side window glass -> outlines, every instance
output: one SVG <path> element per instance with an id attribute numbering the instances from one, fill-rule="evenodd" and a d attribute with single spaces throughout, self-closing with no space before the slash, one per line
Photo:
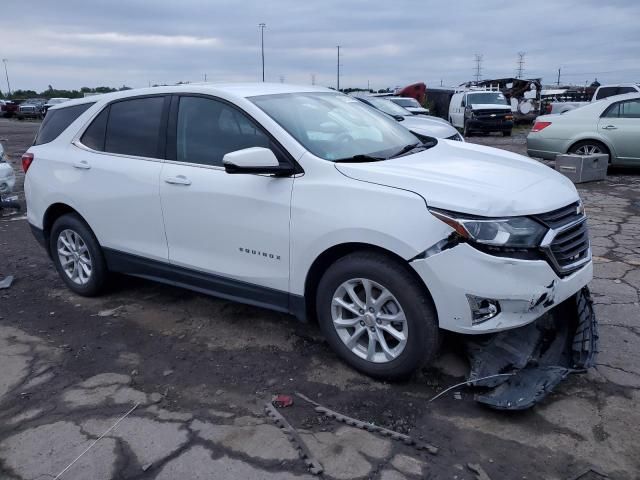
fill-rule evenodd
<path id="1" fill-rule="evenodd" d="M 606 110 L 602 116 L 608 118 L 617 118 L 619 115 L 620 103 L 617 103 L 612 105 Z"/>
<path id="2" fill-rule="evenodd" d="M 631 93 L 635 93 L 638 91 L 632 87 L 619 87 L 617 94 L 619 95 L 622 94 Z"/>
<path id="3" fill-rule="evenodd" d="M 627 101 L 619 103 L 619 117 L 624 118 L 640 118 L 640 100 L 630 100 L 632 101 Z"/>
<path id="4" fill-rule="evenodd" d="M 177 160 L 183 162 L 216 166 L 223 166 L 222 160 L 225 154 L 246 148 L 255 147 L 261 147 L 270 148 L 270 140 L 247 116 L 223 102 L 207 98 L 186 96 L 180 98 L 178 113 L 176 146 L 177 152 Z"/>
<path id="5" fill-rule="evenodd" d="M 102 110 L 98 116 L 96 117 L 85 131 L 80 139 L 81 143 L 87 147 L 97 151 L 104 151 L 106 126 L 110 107 L 108 106 Z"/>
<path id="6" fill-rule="evenodd" d="M 165 100 L 163 96 L 156 97 L 140 98 L 121 101 L 111 104 L 106 130 L 105 147 L 105 152 L 153 158 L 158 157 L 158 147 L 160 136 L 160 128 L 162 120 L 162 113 Z"/>
<path id="7" fill-rule="evenodd" d="M 94 104 L 93 102 L 49 111 L 46 116 L 40 128 L 35 141 L 35 145 L 39 145 L 48 143 L 54 140 L 65 130 L 83 113 Z"/>
<path id="8" fill-rule="evenodd" d="M 598 90 L 597 97 L 596 99 L 602 99 L 616 94 L 617 88 L 618 87 L 603 87 Z"/>

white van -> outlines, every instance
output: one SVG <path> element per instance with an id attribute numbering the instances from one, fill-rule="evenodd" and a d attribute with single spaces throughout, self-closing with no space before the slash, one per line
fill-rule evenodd
<path id="1" fill-rule="evenodd" d="M 462 130 L 465 137 L 476 131 L 487 132 L 501 132 L 505 136 L 510 136 L 513 125 L 513 114 L 504 94 L 498 91 L 476 90 L 456 92 L 451 99 L 449 109 L 449 122 L 455 127 Z"/>

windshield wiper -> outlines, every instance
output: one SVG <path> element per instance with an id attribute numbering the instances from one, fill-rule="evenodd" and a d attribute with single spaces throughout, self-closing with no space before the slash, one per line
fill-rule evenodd
<path id="1" fill-rule="evenodd" d="M 398 152 L 390 157 L 390 158 L 394 158 L 400 156 L 413 150 L 417 148 L 424 147 L 423 142 L 420 142 L 416 143 L 407 145 L 404 147 Z"/>
<path id="2" fill-rule="evenodd" d="M 358 154 L 353 156 L 334 160 L 334 163 L 362 163 L 382 161 L 387 160 L 387 158 L 376 157 L 374 156 L 362 154 Z"/>

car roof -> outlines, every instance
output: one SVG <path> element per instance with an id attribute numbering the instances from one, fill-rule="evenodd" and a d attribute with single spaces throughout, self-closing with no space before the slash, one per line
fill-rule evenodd
<path id="1" fill-rule="evenodd" d="M 298 85 L 278 83 L 267 83 L 257 82 L 255 83 L 196 83 L 167 86 L 162 86 L 127 90 L 85 97 L 68 101 L 51 108 L 51 110 L 70 107 L 76 105 L 122 99 L 135 96 L 157 94 L 184 93 L 197 93 L 215 95 L 223 94 L 238 98 L 246 98 L 255 96 L 310 92 L 336 92 L 327 88 L 308 85 Z"/>
<path id="2" fill-rule="evenodd" d="M 597 101 L 604 101 L 613 102 L 626 100 L 631 99 L 639 99 L 640 97 L 640 92 L 636 92 L 638 93 L 629 93 L 617 95 L 610 96 L 606 98 Z"/>

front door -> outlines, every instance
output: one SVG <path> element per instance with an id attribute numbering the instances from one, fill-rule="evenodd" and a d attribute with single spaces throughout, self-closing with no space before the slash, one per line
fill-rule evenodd
<path id="1" fill-rule="evenodd" d="M 163 166 L 160 178 L 160 195 L 169 250 L 169 261 L 175 265 L 202 272 L 228 297 L 254 295 L 256 304 L 273 303 L 273 298 L 285 298 L 278 294 L 289 291 L 289 235 L 290 209 L 293 178 L 289 178 L 252 174 L 227 174 L 221 160 L 226 153 L 255 146 L 271 148 L 278 157 L 281 152 L 259 126 L 243 112 L 226 102 L 211 97 L 195 96 L 175 97 L 170 129 L 175 128 L 175 135 L 170 130 L 168 150 L 169 159 Z"/>
<path id="2" fill-rule="evenodd" d="M 598 128 L 599 132 L 609 140 L 615 151 L 616 156 L 618 160 L 627 161 L 635 161 L 640 160 L 640 99 L 633 99 L 614 103 L 605 111 L 599 121 Z"/>

